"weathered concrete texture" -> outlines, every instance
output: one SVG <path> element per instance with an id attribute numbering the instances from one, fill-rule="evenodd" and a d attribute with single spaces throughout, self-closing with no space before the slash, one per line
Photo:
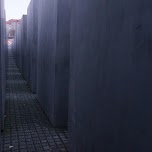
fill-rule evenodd
<path id="1" fill-rule="evenodd" d="M 13 54 L 17 64 L 18 64 L 17 58 L 18 52 L 18 42 L 19 44 L 18 39 L 19 35 L 18 37 L 19 33 L 19 25 L 18 25 L 16 30 L 16 34 L 14 40 L 13 38 L 12 50 Z"/>
<path id="2" fill-rule="evenodd" d="M 29 62 L 29 75 L 28 80 L 30 87 L 31 85 L 31 89 L 35 94 L 36 92 L 37 76 L 37 49 L 38 33 L 38 6 L 39 0 L 31 0 L 31 1 L 28 8 L 27 17 L 28 15 L 27 21 L 28 19 L 27 25 L 28 41 L 27 39 L 28 44 L 28 48 Z"/>
<path id="3" fill-rule="evenodd" d="M 13 50 L 16 61 L 19 68 L 22 72 L 25 78 L 27 78 L 28 72 L 27 64 L 28 66 L 27 57 L 27 53 L 26 49 L 27 43 L 27 15 L 23 15 L 17 28 L 16 35 L 16 36 L 13 43 L 12 50 Z"/>
<path id="4" fill-rule="evenodd" d="M 31 0 L 27 10 L 27 65 L 28 63 L 27 67 L 27 71 L 28 71 L 27 75 L 27 79 L 26 79 L 29 85 L 31 84 L 31 76 L 30 78 L 31 74 L 31 50 L 32 46 L 31 48 L 32 44 L 32 28 L 33 30 L 32 25 L 33 20 L 31 19 L 32 17 L 32 10 L 31 12 L 32 8 L 32 2 L 34 1 Z"/>
<path id="5" fill-rule="evenodd" d="M 23 16 L 20 23 L 20 34 L 21 32 L 20 37 L 21 35 L 20 39 L 21 39 L 20 47 L 21 45 L 20 50 L 21 54 L 20 55 L 20 68 L 25 78 L 27 78 L 27 73 L 28 73 L 27 69 L 28 71 L 27 64 L 28 66 L 27 59 L 27 48 L 26 50 L 27 42 L 27 15 L 23 15 Z"/>
<path id="6" fill-rule="evenodd" d="M 144 151 L 148 152 L 152 151 L 151 136 L 152 138 L 152 123 L 151 119 L 152 113 L 152 34 L 152 1 L 148 0 L 121 1 L 119 0 L 113 1 L 111 0 L 107 2 L 103 0 L 72 0 L 71 3 L 72 10 L 71 15 L 71 36 L 70 71 L 70 94 L 69 133 L 70 151 L 73 152 L 124 152 L 144 152 Z"/>
<path id="7" fill-rule="evenodd" d="M 21 27 L 20 24 L 17 28 L 16 37 L 16 61 L 17 65 L 20 69 L 21 71 L 21 33 L 22 35 L 21 31 Z"/>
<path id="8" fill-rule="evenodd" d="M 5 68 L 6 60 L 6 50 L 7 52 L 6 45 L 6 27 L 5 23 L 6 23 L 5 17 L 4 2 L 3 0 L 0 0 L 0 87 L 1 85 L 0 90 L 0 130 L 3 130 L 4 121 L 5 105 L 5 94 L 6 86 L 5 88 L 6 80 L 6 66 Z"/>
<path id="9" fill-rule="evenodd" d="M 39 5 L 39 28 L 38 36 L 39 34 L 38 47 L 38 62 L 37 91 L 38 98 L 54 126 L 67 126 L 68 114 L 68 99 L 69 77 L 69 63 L 70 31 L 69 7 L 68 4 L 65 0 L 40 0 Z"/>
<path id="10" fill-rule="evenodd" d="M 4 4 L 4 0 L 0 0 L 0 149 L 1 147 L 1 130 L 5 129 L 4 128 L 4 123 L 5 107 L 5 98 L 6 84 L 5 86 L 6 82 L 6 57 L 7 53 L 5 52 L 7 52 L 6 39 L 6 22 L 5 15 Z"/>

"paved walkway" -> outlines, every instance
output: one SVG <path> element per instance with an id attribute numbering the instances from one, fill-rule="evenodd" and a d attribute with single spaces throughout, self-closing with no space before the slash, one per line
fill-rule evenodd
<path id="1" fill-rule="evenodd" d="M 12 56 L 9 56 L 9 60 L 7 74 L 7 83 L 6 106 L 6 110 L 5 129 L 3 133 L 2 134 L 2 147 L 1 152 L 63 152 L 67 151 L 67 130 L 65 129 L 61 129 L 53 128 L 47 117 L 44 113 L 35 96 L 30 90 L 27 85 L 25 80 L 23 78 L 16 65 Z"/>

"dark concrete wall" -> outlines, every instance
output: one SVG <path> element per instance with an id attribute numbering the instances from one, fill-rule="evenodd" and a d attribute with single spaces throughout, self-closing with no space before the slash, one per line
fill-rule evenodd
<path id="1" fill-rule="evenodd" d="M 17 27 L 15 38 L 14 37 L 12 45 L 11 50 L 13 53 L 14 58 L 17 60 L 17 37 L 18 33 L 18 29 Z"/>
<path id="2" fill-rule="evenodd" d="M 7 51 L 6 46 L 6 33 L 5 18 L 4 1 L 2 0 L 0 2 L 0 87 L 1 85 L 0 90 L 0 105 L 1 125 L 1 129 L 3 129 L 4 125 L 4 121 L 5 105 L 5 94 L 6 74 L 6 49 Z"/>
<path id="3" fill-rule="evenodd" d="M 33 23 L 32 27 L 33 29 L 33 33 L 32 37 L 33 37 L 32 39 L 33 43 L 31 58 L 32 58 L 31 65 L 31 81 L 32 79 L 31 83 L 32 81 L 31 85 L 31 88 L 34 93 L 36 93 L 37 77 L 37 47 L 38 43 L 37 45 L 38 39 L 38 6 L 39 0 L 33 0 Z"/>
<path id="4" fill-rule="evenodd" d="M 69 7 L 67 2 L 62 0 L 58 1 L 52 0 L 40 0 L 39 5 L 39 28 L 38 33 L 39 37 L 38 42 L 38 62 L 37 91 L 38 98 L 50 119 L 54 126 L 62 127 L 63 126 L 67 126 L 68 112 L 68 103 L 69 69 L 69 58 L 70 36 L 70 30 Z"/>
<path id="5" fill-rule="evenodd" d="M 6 83 L 6 56 L 7 52 L 6 39 L 6 21 L 5 17 L 4 2 L 3 0 L 0 0 L 0 149 L 1 147 L 1 130 L 5 129 L 4 128 L 4 123 L 5 107 L 5 99 Z"/>
<path id="6" fill-rule="evenodd" d="M 27 19 L 28 20 L 27 25 L 28 41 L 27 39 L 28 44 L 29 64 L 29 76 L 28 81 L 32 91 L 35 93 L 36 93 L 37 76 L 37 48 L 38 32 L 38 6 L 39 0 L 31 0 L 30 4 L 29 4 L 27 16 L 28 16 Z"/>
<path id="7" fill-rule="evenodd" d="M 23 75 L 26 80 L 28 73 L 28 69 L 27 65 L 28 67 L 27 54 L 27 48 L 26 50 L 27 44 L 27 15 L 23 15 L 17 28 L 16 35 L 15 40 L 14 38 L 13 49 L 14 55 L 16 59 L 17 64 Z"/>
<path id="8" fill-rule="evenodd" d="M 148 152 L 152 151 L 151 136 L 152 138 L 152 123 L 151 119 L 152 113 L 152 34 L 152 1 L 148 0 L 141 1 L 137 0 L 131 1 L 109 0 L 111 1 L 97 0 L 73 0 L 71 3 L 71 45 L 70 62 L 71 66 L 70 71 L 70 92 L 69 135 L 70 152 L 111 152 L 109 151 L 117 152 L 144 152 L 144 151 Z"/>
<path id="9" fill-rule="evenodd" d="M 17 51 L 16 49 L 17 53 L 16 51 L 17 55 L 16 53 L 17 57 L 16 55 L 17 59 L 16 57 L 17 61 L 17 65 L 21 71 L 22 64 L 21 66 L 21 50 L 22 52 L 21 47 L 22 40 L 21 37 L 22 34 L 21 29 L 21 21 L 20 24 L 17 29 Z"/>
<path id="10" fill-rule="evenodd" d="M 2 12 L 4 8 L 2 7 L 3 5 L 2 4 L 2 0 L 0 0 L 0 53 L 2 49 L 2 39 L 3 41 L 2 32 L 2 27 L 1 29 L 2 25 L 2 21 L 3 17 L 2 16 Z M 2 112 L 3 114 L 2 109 L 2 99 L 1 101 L 2 97 L 2 89 L 0 86 L 0 131 L 2 128 L 2 121 L 3 115 Z M 2 70 L 1 69 L 1 63 L 0 66 L 0 85 L 2 83 L 1 78 L 2 77 L 1 74 Z M 0 147 L 1 145 L 1 131 L 0 133 Z M 0 62 L 1 60 L 1 52 L 0 54 Z"/>
<path id="11" fill-rule="evenodd" d="M 27 77 L 28 69 L 27 65 L 28 67 L 27 53 L 27 15 L 25 15 L 24 14 L 22 27 L 23 31 L 23 37 L 24 43 L 22 47 L 23 55 L 23 73 L 25 80 Z"/>
<path id="12" fill-rule="evenodd" d="M 20 56 L 21 54 L 20 59 L 20 65 L 21 65 L 20 67 L 23 74 L 24 78 L 26 78 L 28 72 L 27 69 L 27 63 L 28 65 L 27 60 L 27 48 L 26 50 L 27 42 L 27 15 L 23 15 L 23 16 L 20 23 L 20 41 L 21 39 L 20 46 L 20 53 L 21 51 Z"/>
<path id="13" fill-rule="evenodd" d="M 17 66 L 19 66 L 19 58 L 20 60 L 19 53 L 20 52 L 19 49 L 20 51 L 19 46 L 21 41 L 20 36 L 21 32 L 20 34 L 20 27 L 18 24 L 16 31 L 16 35 L 14 41 L 14 48 L 13 49 L 14 55 L 16 62 Z"/>
<path id="14" fill-rule="evenodd" d="M 31 53 L 32 51 L 31 52 L 32 46 L 32 36 L 33 30 L 32 32 L 33 28 L 32 27 L 33 23 L 32 16 L 33 16 L 32 12 L 33 14 L 32 9 L 33 1 L 31 0 L 27 10 L 27 65 L 28 63 L 27 68 L 27 72 L 28 70 L 27 77 L 27 81 L 30 86 L 31 82 Z"/>
<path id="15" fill-rule="evenodd" d="M 3 49 L 1 51 L 1 62 L 2 68 L 1 66 L 2 70 L 2 86 L 1 84 L 2 90 L 2 115 L 3 117 L 2 122 L 3 120 L 2 125 L 2 131 L 4 128 L 4 123 L 5 107 L 5 103 L 6 87 L 6 68 L 7 64 L 6 66 L 7 62 L 6 63 L 7 59 L 7 55 L 6 57 L 7 53 L 7 47 L 6 32 L 6 26 L 5 22 L 6 23 L 5 11 L 4 9 L 3 16 L 3 23 L 2 21 L 3 25 L 2 27 L 3 33 L 3 42 L 2 40 L 3 45 Z"/>

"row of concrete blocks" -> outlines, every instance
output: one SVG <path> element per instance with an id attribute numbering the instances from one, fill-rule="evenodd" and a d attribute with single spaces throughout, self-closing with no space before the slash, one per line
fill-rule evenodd
<path id="1" fill-rule="evenodd" d="M 24 77 L 27 81 L 32 91 L 37 94 L 38 98 L 46 113 L 55 127 L 66 127 L 68 124 L 68 109 L 69 75 L 69 60 L 70 40 L 69 23 L 70 25 L 69 14 L 69 7 L 60 2 L 60 3 L 56 2 L 53 5 L 52 1 L 43 1 L 31 0 L 27 12 L 27 16 L 24 14 L 17 29 L 17 31 L 12 48 L 18 66 L 22 72 Z M 54 7 L 51 14 L 49 14 L 49 8 L 44 11 L 47 6 Z M 64 30 L 61 29 L 64 28 Z"/>
<path id="2" fill-rule="evenodd" d="M 7 51 L 6 34 L 6 25 L 5 27 L 6 23 L 5 15 L 4 4 L 4 0 L 0 0 L 0 150 L 1 148 L 1 130 L 5 129 L 4 128 L 4 124 L 5 108 L 5 100 L 6 84 L 6 72 L 7 56 Z"/>
<path id="3" fill-rule="evenodd" d="M 27 42 L 23 47 L 27 46 L 26 52 L 29 56 L 25 59 L 29 68 L 30 76 L 29 82 L 31 86 L 34 78 L 37 82 L 36 91 L 39 100 L 53 124 L 56 126 L 62 126 L 66 125 L 68 119 L 69 135 L 69 148 L 70 152 L 111 152 L 131 152 L 136 151 L 141 152 L 145 151 L 148 152 L 152 151 L 152 146 L 151 142 L 152 136 L 152 123 L 151 119 L 152 113 L 152 18 L 152 0 L 146 0 L 142 1 L 136 0 L 123 2 L 119 0 L 114 1 L 94 0 L 39 0 L 39 4 L 33 0 L 28 11 L 27 21 Z M 38 6 L 38 14 L 34 15 L 30 12 Z M 39 38 L 35 42 L 33 36 L 29 34 L 34 35 Z M 37 25 L 32 22 L 38 17 Z M 33 26 L 36 27 L 34 33 L 33 30 Z M 37 76 L 31 73 L 34 72 Z"/>

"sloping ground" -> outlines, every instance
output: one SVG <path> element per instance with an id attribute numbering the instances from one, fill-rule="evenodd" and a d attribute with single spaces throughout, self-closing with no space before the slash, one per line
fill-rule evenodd
<path id="1" fill-rule="evenodd" d="M 46 116 L 38 102 L 35 96 L 30 90 L 27 85 L 15 63 L 12 55 L 10 53 L 9 58 L 9 60 L 7 74 L 7 84 L 6 105 L 6 109 L 5 128 L 4 132 L 2 134 L 2 147 L 1 151 L 4 152 L 9 152 L 7 151 L 16 152 L 50 152 L 48 151 L 57 152 L 63 151 L 63 152 L 67 151 L 67 130 L 65 129 L 58 129 L 53 127 Z"/>

